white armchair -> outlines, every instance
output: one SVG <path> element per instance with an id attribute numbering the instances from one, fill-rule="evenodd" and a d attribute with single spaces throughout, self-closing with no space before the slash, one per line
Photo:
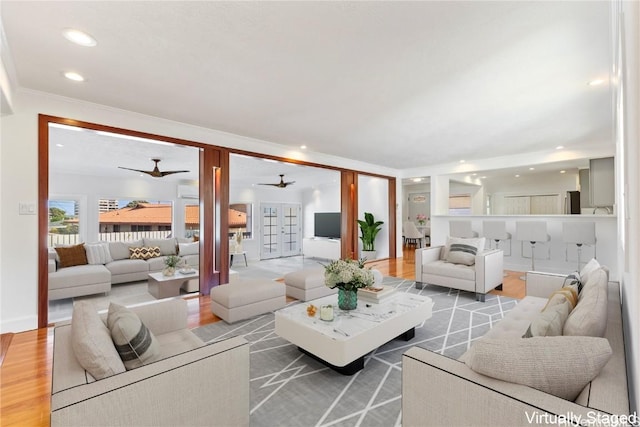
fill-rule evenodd
<path id="1" fill-rule="evenodd" d="M 475 293 L 477 300 L 484 302 L 486 294 L 494 289 L 502 290 L 503 272 L 503 250 L 480 250 L 476 256 L 474 265 L 455 264 L 446 261 L 447 256 L 445 246 L 433 246 L 435 247 L 417 249 L 415 253 L 415 279 L 417 288 L 422 288 L 423 284 L 431 284 Z"/>

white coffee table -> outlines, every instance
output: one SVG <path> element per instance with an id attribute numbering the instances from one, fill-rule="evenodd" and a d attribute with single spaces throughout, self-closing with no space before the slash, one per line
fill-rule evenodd
<path id="1" fill-rule="evenodd" d="M 408 340 L 414 337 L 416 326 L 431 317 L 433 302 L 429 297 L 398 292 L 397 295 L 380 304 L 368 304 L 359 300 L 357 310 L 344 311 L 337 309 L 337 294 L 298 304 L 276 311 L 275 316 L 275 330 L 276 334 L 298 346 L 300 350 L 316 358 L 341 373 L 351 375 L 364 367 L 364 356 L 380 346 L 398 337 Z M 319 318 L 320 306 L 329 304 L 334 306 L 334 320 L 327 322 Z M 306 309 L 310 303 L 319 308 L 315 317 L 308 317 Z"/>
<path id="2" fill-rule="evenodd" d="M 177 270 L 174 276 L 164 276 L 162 272 L 149 273 L 148 278 L 148 292 L 153 296 L 158 299 L 168 298 L 180 295 L 180 288 L 185 282 L 191 279 L 197 278 L 199 274 L 198 270 L 193 270 L 193 272 L 187 274 L 181 273 Z"/>

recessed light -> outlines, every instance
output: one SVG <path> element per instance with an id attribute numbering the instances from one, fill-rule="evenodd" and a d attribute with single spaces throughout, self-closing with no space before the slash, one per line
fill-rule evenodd
<path id="1" fill-rule="evenodd" d="M 477 173 L 472 173 L 472 176 L 477 176 Z"/>
<path id="2" fill-rule="evenodd" d="M 563 174 L 567 172 L 565 170 L 561 170 L 560 173 Z"/>
<path id="3" fill-rule="evenodd" d="M 536 169 L 534 167 L 530 167 L 530 168 L 528 169 L 532 171 Z"/>
<path id="4" fill-rule="evenodd" d="M 556 146 L 556 148 L 557 150 L 564 149 L 564 146 L 560 145 L 558 146 Z"/>
<path id="5" fill-rule="evenodd" d="M 481 176 L 481 179 L 485 179 L 488 177 L 486 176 Z"/>
<path id="6" fill-rule="evenodd" d="M 82 82 L 85 81 L 84 77 L 81 75 L 75 72 L 65 72 L 64 75 L 67 79 L 78 82 Z"/>
<path id="7" fill-rule="evenodd" d="M 97 45 L 96 40 L 90 35 L 84 32 L 74 29 L 68 28 L 62 31 L 63 36 L 68 40 L 78 45 L 88 47 L 92 47 Z"/>
<path id="8" fill-rule="evenodd" d="M 521 176 L 518 174 L 516 174 L 515 177 L 518 178 Z"/>
<path id="9" fill-rule="evenodd" d="M 460 160 L 459 163 L 465 163 L 465 160 Z"/>
<path id="10" fill-rule="evenodd" d="M 58 144 L 57 142 L 56 147 L 60 147 L 60 148 L 64 147 L 64 145 L 59 143 Z"/>
<path id="11" fill-rule="evenodd" d="M 422 180 L 422 178 L 413 178 L 412 181 L 415 182 L 421 182 Z"/>
<path id="12" fill-rule="evenodd" d="M 300 149 L 307 149 L 307 146 L 306 145 L 302 145 L 301 144 Z"/>
<path id="13" fill-rule="evenodd" d="M 604 83 L 604 80 L 602 79 L 594 79 L 587 84 L 590 86 L 595 86 L 600 85 Z"/>

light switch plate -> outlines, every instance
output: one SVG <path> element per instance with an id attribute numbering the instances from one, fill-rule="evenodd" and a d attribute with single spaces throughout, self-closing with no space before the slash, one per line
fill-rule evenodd
<path id="1" fill-rule="evenodd" d="M 35 215 L 36 213 L 36 204 L 31 202 L 20 202 L 19 205 L 19 214 L 22 215 Z"/>

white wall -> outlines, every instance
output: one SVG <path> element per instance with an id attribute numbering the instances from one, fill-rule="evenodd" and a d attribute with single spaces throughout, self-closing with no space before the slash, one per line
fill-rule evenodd
<path id="1" fill-rule="evenodd" d="M 0 195 L 1 199 L 0 238 L 0 332 L 16 332 L 37 328 L 38 278 L 38 215 L 18 215 L 18 206 L 21 201 L 36 205 L 38 194 L 38 114 L 71 118 L 83 121 L 184 139 L 209 144 L 330 165 L 343 168 L 398 177 L 398 171 L 364 163 L 311 152 L 292 151 L 290 147 L 221 132 L 71 99 L 53 96 L 33 91 L 18 90 L 12 94 L 13 114 L 1 117 L 0 126 Z"/>
<path id="2" fill-rule="evenodd" d="M 381 230 L 376 237 L 375 243 L 376 259 L 389 258 L 389 245 L 387 244 L 389 237 L 389 208 L 388 191 L 389 187 L 388 180 L 370 176 L 358 175 L 358 219 L 364 219 L 364 212 L 372 213 L 375 221 L 384 221 Z M 362 244 L 360 240 L 359 249 L 362 250 Z"/>
<path id="3" fill-rule="evenodd" d="M 302 208 L 303 214 L 303 225 L 304 223 L 303 237 L 306 238 L 314 237 L 315 233 L 314 226 L 315 219 L 314 212 L 340 212 L 340 173 L 335 171 L 337 182 L 320 185 L 315 189 L 305 191 L 303 195 L 303 204 Z"/>

